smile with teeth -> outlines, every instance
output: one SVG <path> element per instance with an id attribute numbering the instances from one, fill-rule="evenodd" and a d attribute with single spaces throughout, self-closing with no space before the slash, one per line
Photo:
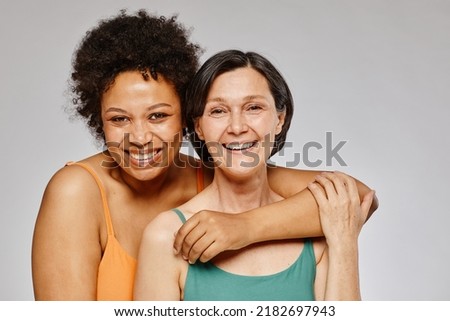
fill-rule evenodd
<path id="1" fill-rule="evenodd" d="M 152 151 L 147 153 L 141 152 L 133 152 L 129 151 L 129 153 L 130 157 L 140 162 L 143 162 L 151 160 L 160 150 L 158 149 Z"/>
<path id="2" fill-rule="evenodd" d="M 244 143 L 234 142 L 226 144 L 223 144 L 224 147 L 229 150 L 234 151 L 244 150 L 249 149 L 256 145 L 256 141 L 252 141 L 254 142 L 248 142 Z"/>

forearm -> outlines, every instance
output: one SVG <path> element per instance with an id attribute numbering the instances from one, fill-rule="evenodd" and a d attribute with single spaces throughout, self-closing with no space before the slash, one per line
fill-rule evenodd
<path id="1" fill-rule="evenodd" d="M 174 247 L 176 253 L 180 253 L 194 263 L 199 257 L 203 263 L 225 250 L 236 250 L 254 243 L 271 240 L 307 238 L 324 236 L 322 225 L 319 218 L 319 210 L 316 200 L 306 184 L 314 179 L 310 172 L 299 186 L 304 189 L 281 201 L 238 214 L 233 215 L 207 210 L 198 212 L 185 223 L 177 232 Z M 371 190 L 357 182 L 357 188 L 360 195 L 364 195 Z M 370 212 L 376 209 L 378 201 L 374 200 Z M 208 239 L 207 246 L 197 240 Z"/>
<path id="2" fill-rule="evenodd" d="M 356 301 L 361 300 L 359 281 L 358 247 L 356 242 L 347 247 L 340 246 L 337 248 L 330 247 L 328 250 L 329 256 L 329 263 L 325 294 L 325 300 L 330 301 L 344 300 L 345 301 Z"/>
<path id="3" fill-rule="evenodd" d="M 242 216 L 247 221 L 249 244 L 269 240 L 299 238 L 320 237 L 324 235 L 321 225 L 319 214 L 319 209 L 316 200 L 307 188 L 281 201 L 243 213 Z M 361 200 L 371 191 L 368 187 L 359 181 L 355 180 L 359 196 Z M 367 220 L 378 207 L 378 200 L 375 195 L 368 211 Z"/>
<path id="4" fill-rule="evenodd" d="M 263 241 L 280 239 L 303 238 L 323 236 L 319 216 L 318 206 L 314 198 L 309 190 L 305 189 L 291 197 L 279 202 L 278 202 L 240 214 L 247 220 L 249 243 L 254 243 Z"/>

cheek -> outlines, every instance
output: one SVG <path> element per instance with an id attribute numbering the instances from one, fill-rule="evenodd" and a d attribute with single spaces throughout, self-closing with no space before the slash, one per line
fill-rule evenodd
<path id="1" fill-rule="evenodd" d="M 103 128 L 104 133 L 106 142 L 119 142 L 123 141 L 124 135 L 125 133 L 123 129 L 117 127 L 107 126 L 104 125 Z"/>
<path id="2" fill-rule="evenodd" d="M 202 140 L 208 142 L 215 141 L 219 141 L 220 138 L 226 130 L 228 125 L 228 121 L 224 118 L 220 119 L 221 118 L 210 118 L 208 119 L 204 119 L 199 122 L 197 128 L 197 133 L 202 133 Z"/>
<path id="3" fill-rule="evenodd" d="M 180 141 L 182 138 L 182 129 L 181 122 L 177 121 L 174 119 L 175 120 L 167 123 L 166 123 L 154 128 L 153 133 L 156 136 L 160 138 L 160 140 L 165 141 Z"/>
<path id="4" fill-rule="evenodd" d="M 206 142 L 220 142 L 224 136 L 228 135 L 227 132 L 226 127 L 214 126 L 207 126 L 209 127 L 203 129 L 204 131 L 204 139 L 202 139 Z"/>
<path id="5" fill-rule="evenodd" d="M 275 119 L 261 118 L 259 119 L 258 119 L 254 122 L 252 127 L 256 130 L 259 136 L 262 137 L 268 136 L 273 137 L 275 136 L 277 131 L 278 119 Z"/>

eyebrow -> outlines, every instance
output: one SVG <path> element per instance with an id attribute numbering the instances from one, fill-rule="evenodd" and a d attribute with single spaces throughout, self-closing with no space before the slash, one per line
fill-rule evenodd
<path id="1" fill-rule="evenodd" d="M 262 99 L 266 101 L 267 101 L 267 98 L 265 96 L 261 95 L 248 95 L 250 96 L 246 96 L 242 99 L 245 101 L 249 101 L 257 99 Z M 205 102 L 207 103 L 212 102 L 225 102 L 226 100 L 220 97 L 216 97 L 216 98 L 209 99 Z"/>
<path id="2" fill-rule="evenodd" d="M 163 107 L 172 107 L 172 105 L 165 103 L 160 103 L 153 105 L 146 108 L 146 111 L 151 111 L 151 110 Z M 104 112 L 106 113 L 110 112 L 127 113 L 127 111 L 121 108 L 117 107 L 110 107 Z"/>
<path id="3" fill-rule="evenodd" d="M 244 97 L 244 100 L 248 101 L 258 99 L 262 99 L 267 101 L 267 98 L 265 96 L 261 95 L 251 95 Z"/>

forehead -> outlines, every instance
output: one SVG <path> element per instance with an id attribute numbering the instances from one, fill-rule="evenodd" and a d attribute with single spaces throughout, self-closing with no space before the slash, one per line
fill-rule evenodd
<path id="1" fill-rule="evenodd" d="M 244 67 L 229 71 L 218 76 L 213 82 L 208 95 L 208 99 L 215 96 L 229 96 L 256 95 L 271 96 L 271 94 L 267 80 L 260 72 L 250 67 Z"/>
<path id="2" fill-rule="evenodd" d="M 118 74 L 111 85 L 103 95 L 102 100 L 104 103 L 109 101 L 128 102 L 140 100 L 151 102 L 156 102 L 161 100 L 174 103 L 180 100 L 174 86 L 159 75 L 157 81 L 150 77 L 145 80 L 140 71 L 127 71 Z"/>

